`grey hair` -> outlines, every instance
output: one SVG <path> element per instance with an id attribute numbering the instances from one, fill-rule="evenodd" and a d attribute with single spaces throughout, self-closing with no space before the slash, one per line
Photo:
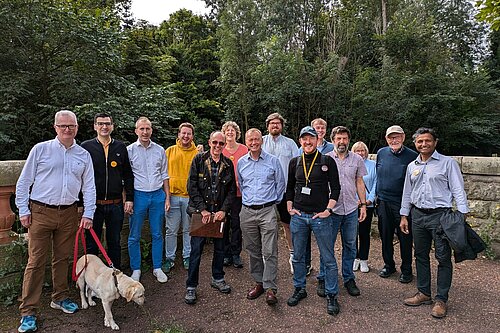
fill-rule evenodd
<path id="1" fill-rule="evenodd" d="M 55 115 L 54 120 L 54 124 L 58 124 L 57 123 L 58 118 L 64 116 L 68 116 L 72 117 L 75 121 L 75 122 L 78 126 L 78 123 L 76 115 L 72 111 L 68 110 L 59 110 Z"/>

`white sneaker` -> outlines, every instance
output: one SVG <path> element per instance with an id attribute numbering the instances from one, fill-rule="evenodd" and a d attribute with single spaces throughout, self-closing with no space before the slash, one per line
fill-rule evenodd
<path id="1" fill-rule="evenodd" d="M 360 265 L 360 271 L 364 273 L 368 273 L 370 269 L 369 268 L 367 260 L 361 260 L 359 261 Z"/>
<path id="2" fill-rule="evenodd" d="M 167 276 L 163 271 L 161 268 L 158 268 L 153 270 L 153 274 L 157 279 L 158 282 L 163 283 L 167 282 L 168 281 L 168 277 Z"/>
<path id="3" fill-rule="evenodd" d="M 353 263 L 353 271 L 357 271 L 359 268 L 360 264 L 360 260 L 356 258 Z"/>
<path id="4" fill-rule="evenodd" d="M 141 270 L 133 270 L 133 271 L 130 277 L 134 280 L 139 282 L 141 275 Z"/>
<path id="5" fill-rule="evenodd" d="M 291 274 L 294 274 L 293 264 L 292 259 L 293 259 L 293 255 L 291 252 L 289 260 Z"/>

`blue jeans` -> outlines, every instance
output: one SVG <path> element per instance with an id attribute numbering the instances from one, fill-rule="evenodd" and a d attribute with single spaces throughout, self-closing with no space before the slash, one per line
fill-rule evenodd
<path id="1" fill-rule="evenodd" d="M 193 236 L 191 239 L 191 250 L 189 263 L 188 276 L 186 283 L 186 288 L 195 288 L 198 286 L 199 278 L 199 269 L 204 246 L 207 239 L 206 237 L 201 237 Z M 224 238 L 213 238 L 214 249 L 212 263 L 212 278 L 216 281 L 220 281 L 224 279 L 223 263 L 224 259 Z"/>
<path id="2" fill-rule="evenodd" d="M 166 195 L 162 188 L 151 192 L 146 192 L 134 190 L 134 212 L 130 217 L 130 231 L 128 241 L 128 247 L 130 259 L 130 266 L 132 270 L 139 270 L 141 266 L 141 256 L 140 243 L 142 228 L 146 215 L 149 215 L 149 219 L 152 242 L 152 253 L 153 269 L 161 268 L 163 253 L 163 220 L 165 212 L 165 203 Z"/>
<path id="3" fill-rule="evenodd" d="M 353 270 L 353 263 L 356 256 L 356 243 L 358 228 L 358 212 L 356 209 L 354 212 L 344 215 L 332 214 L 331 217 L 334 225 L 332 238 L 334 244 L 337 237 L 338 230 L 340 229 L 342 242 L 342 276 L 344 285 L 350 280 L 355 280 L 355 276 Z M 320 271 L 317 277 L 319 279 L 323 279 L 324 275 L 324 268 L 323 259 L 320 257 Z"/>
<path id="4" fill-rule="evenodd" d="M 120 236 L 123 224 L 124 216 L 123 202 L 118 204 L 96 205 L 93 221 L 93 228 L 99 239 L 101 239 L 103 227 L 104 223 L 106 226 L 106 235 L 107 253 L 112 262 L 114 267 L 121 270 L 121 249 L 120 242 L 121 238 Z M 88 230 L 85 231 L 86 236 L 87 252 L 90 254 L 98 255 L 99 251 L 98 247 L 92 236 Z"/>
<path id="5" fill-rule="evenodd" d="M 323 272 L 327 273 L 322 277 L 325 281 L 325 290 L 328 295 L 338 295 L 338 270 L 334 252 L 334 248 L 335 240 L 332 241 L 332 235 L 338 233 L 338 225 L 333 224 L 331 217 L 312 219 L 313 214 L 307 214 L 301 211 L 301 216 L 296 214 L 291 217 L 290 227 L 294 249 L 294 253 L 292 261 L 294 270 L 293 282 L 295 288 L 302 288 L 306 286 L 306 251 L 310 230 L 314 233 L 320 252 L 320 256 L 323 266 Z"/>
<path id="6" fill-rule="evenodd" d="M 188 206 L 189 198 L 177 196 L 170 196 L 170 211 L 166 213 L 166 230 L 165 247 L 166 259 L 170 261 L 174 261 L 177 247 L 177 235 L 180 227 L 182 224 L 183 246 L 182 254 L 183 258 L 189 258 L 191 249 L 190 240 L 191 238 L 189 234 L 190 224 L 190 220 L 186 210 Z"/>

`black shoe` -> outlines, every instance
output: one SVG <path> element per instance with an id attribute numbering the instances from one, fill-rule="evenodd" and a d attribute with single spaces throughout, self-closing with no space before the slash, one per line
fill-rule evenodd
<path id="1" fill-rule="evenodd" d="M 397 271 L 393 268 L 384 267 L 379 273 L 379 276 L 383 278 L 387 278 L 391 276 L 392 274 L 396 272 Z"/>
<path id="2" fill-rule="evenodd" d="M 195 304 L 197 300 L 196 290 L 194 289 L 188 289 L 186 290 L 185 299 L 185 303 L 188 304 Z"/>
<path id="3" fill-rule="evenodd" d="M 327 298 L 327 310 L 328 314 L 332 315 L 336 315 L 340 312 L 340 308 L 337 297 L 332 295 L 328 295 Z"/>
<path id="4" fill-rule="evenodd" d="M 292 296 L 288 299 L 287 304 L 290 306 L 296 306 L 299 302 L 299 301 L 307 297 L 307 293 L 305 288 L 295 288 L 295 290 Z"/>
<path id="5" fill-rule="evenodd" d="M 317 280 L 317 295 L 320 297 L 326 297 L 325 286 L 325 280 Z"/>
<path id="6" fill-rule="evenodd" d="M 232 258 L 232 262 L 234 267 L 237 268 L 243 268 L 243 264 L 241 260 L 241 257 L 238 255 L 234 255 Z"/>
<path id="7" fill-rule="evenodd" d="M 354 280 L 349 280 L 346 284 L 345 282 L 345 286 L 349 294 L 349 295 L 354 296 L 358 296 L 360 295 L 360 291 L 356 284 Z"/>
<path id="8" fill-rule="evenodd" d="M 223 265 L 227 267 L 228 266 L 232 265 L 233 264 L 233 260 L 232 257 L 225 257 L 223 263 Z"/>
<path id="9" fill-rule="evenodd" d="M 399 282 L 402 283 L 406 284 L 411 282 L 413 279 L 413 275 L 411 274 L 407 274 L 401 273 L 399 277 Z"/>

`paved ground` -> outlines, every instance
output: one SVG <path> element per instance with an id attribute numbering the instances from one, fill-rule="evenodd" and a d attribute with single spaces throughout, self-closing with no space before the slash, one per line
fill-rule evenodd
<path id="1" fill-rule="evenodd" d="M 289 271 L 285 242 L 280 239 L 279 303 L 273 307 L 267 306 L 263 297 L 252 301 L 245 299 L 246 292 L 253 284 L 247 268 L 237 269 L 231 267 L 226 269 L 226 278 L 234 290 L 230 295 L 222 295 L 210 287 L 210 260 L 212 252 L 209 246 L 205 251 L 200 275 L 199 302 L 193 306 L 186 305 L 183 300 L 186 274 L 179 261 L 166 284 L 157 283 L 150 272 L 144 272 L 142 281 L 146 289 L 146 304 L 141 308 L 134 304 L 127 304 L 124 299 L 117 300 L 113 307 L 115 319 L 122 332 L 146 332 L 165 331 L 170 327 L 174 326 L 186 332 L 288 332 L 323 332 L 327 331 L 360 332 L 500 332 L 500 262 L 483 259 L 455 264 L 452 289 L 450 295 L 448 316 L 440 320 L 432 318 L 430 305 L 413 308 L 402 305 L 402 300 L 416 292 L 415 281 L 405 286 L 397 281 L 397 274 L 388 279 L 381 279 L 377 274 L 382 265 L 380 241 L 373 239 L 370 257 L 371 272 L 367 273 L 357 273 L 357 283 L 361 290 L 361 296 L 353 298 L 341 287 L 339 298 L 342 312 L 337 316 L 329 316 L 326 312 L 326 301 L 315 294 L 317 269 L 308 279 L 308 297 L 295 307 L 287 307 L 286 300 L 293 292 L 292 277 Z M 43 295 L 43 307 L 40 313 L 40 332 L 112 332 L 103 326 L 103 310 L 100 304 L 95 308 L 80 311 L 73 315 L 67 315 L 48 307 L 50 292 L 48 288 Z M 0 308 L 0 330 L 4 332 L 15 332 L 19 318 L 17 307 Z M 318 252 L 314 250 L 314 268 L 318 267 Z M 76 300 L 76 290 L 72 289 L 72 294 Z M 338 260 L 341 246 L 337 246 Z M 246 253 L 242 258 L 248 263 Z"/>

